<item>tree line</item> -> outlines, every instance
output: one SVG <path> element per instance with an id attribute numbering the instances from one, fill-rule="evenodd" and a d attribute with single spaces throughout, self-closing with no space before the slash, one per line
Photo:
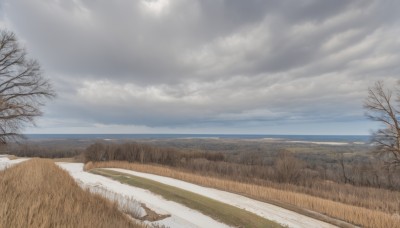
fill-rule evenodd
<path id="1" fill-rule="evenodd" d="M 303 159 L 297 157 L 292 153 L 286 150 L 280 150 L 268 159 L 264 159 L 259 153 L 245 152 L 241 152 L 233 156 L 231 153 L 197 151 L 165 147 L 161 147 L 140 143 L 131 143 L 117 144 L 98 142 L 86 148 L 84 154 L 85 162 L 98 162 L 115 160 L 142 163 L 164 165 L 199 174 L 225 178 L 243 182 L 249 182 L 262 184 L 264 182 L 270 182 L 294 184 L 300 186 L 318 186 L 324 181 L 332 181 L 338 183 L 350 184 L 358 186 L 363 186 L 383 188 L 400 188 L 400 178 L 395 173 L 394 167 L 389 168 L 380 160 L 375 159 L 367 161 L 362 160 L 354 161 L 350 161 L 339 155 L 333 162 L 325 163 L 312 164 Z"/>
<path id="2" fill-rule="evenodd" d="M 177 166 L 181 163 L 189 160 L 202 158 L 211 161 L 220 161 L 224 160 L 224 154 L 220 153 L 196 152 L 186 152 L 173 148 L 168 148 L 158 147 L 132 142 L 133 143 L 115 144 L 108 144 L 100 142 L 96 142 L 86 149 L 84 155 L 86 161 L 105 161 L 118 160 L 131 162 L 150 163 L 154 163 L 173 166 Z"/>

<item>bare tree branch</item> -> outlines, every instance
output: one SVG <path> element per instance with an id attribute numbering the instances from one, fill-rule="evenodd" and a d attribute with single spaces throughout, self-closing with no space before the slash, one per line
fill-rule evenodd
<path id="1" fill-rule="evenodd" d="M 373 141 L 376 146 L 376 153 L 385 158 L 386 165 L 395 166 L 400 166 L 400 114 L 399 110 L 400 102 L 400 89 L 395 90 L 396 100 L 393 99 L 393 91 L 385 88 L 383 81 L 377 81 L 373 87 L 369 88 L 367 99 L 365 100 L 364 107 L 367 111 L 366 116 L 370 118 L 371 120 L 379 122 L 383 124 L 383 128 L 376 131 L 373 136 Z"/>
<path id="2" fill-rule="evenodd" d="M 6 31 L 0 31 L 0 144 L 4 144 L 11 140 L 21 137 L 21 130 L 28 124 L 33 124 L 36 117 L 42 114 L 41 109 L 47 99 L 54 98 L 55 94 L 49 81 L 42 76 L 42 72 L 38 62 L 28 58 L 25 49 L 21 48 L 13 32 Z"/>

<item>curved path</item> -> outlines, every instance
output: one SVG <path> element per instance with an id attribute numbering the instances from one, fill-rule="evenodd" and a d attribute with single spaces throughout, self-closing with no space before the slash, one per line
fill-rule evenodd
<path id="1" fill-rule="evenodd" d="M 133 199 L 145 204 L 146 206 L 159 214 L 170 214 L 171 216 L 162 220 L 157 221 L 155 223 L 167 226 L 173 228 L 192 228 L 196 227 L 223 228 L 230 227 L 225 224 L 219 222 L 199 212 L 172 201 L 169 201 L 147 190 L 127 185 L 114 180 L 109 179 L 109 178 L 83 171 L 83 163 L 68 163 L 58 162 L 57 164 L 71 175 L 76 181 L 95 187 L 100 187 L 130 199 Z"/>
<path id="2" fill-rule="evenodd" d="M 324 228 L 331 228 L 336 226 L 289 210 L 270 204 L 252 199 L 236 194 L 211 188 L 204 187 L 176 179 L 151 174 L 116 168 L 103 168 L 106 169 L 111 170 L 148 179 L 179 188 L 199 194 L 215 200 L 247 210 L 265 218 L 290 227 L 299 228 L 309 228 L 313 227 Z"/>

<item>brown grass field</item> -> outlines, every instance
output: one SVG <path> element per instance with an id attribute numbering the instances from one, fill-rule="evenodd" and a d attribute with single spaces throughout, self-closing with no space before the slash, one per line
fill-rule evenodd
<path id="1" fill-rule="evenodd" d="M 90 193 L 81 189 L 67 173 L 49 160 L 39 159 L 32 159 L 0 172 L 0 227 L 4 228 L 15 227 L 105 227 L 143 227 L 134 223 L 124 214 L 118 210 L 117 206 L 101 197 Z"/>
<path id="2" fill-rule="evenodd" d="M 88 170 L 95 168 L 120 168 L 155 174 L 174 178 L 204 186 L 220 189 L 244 195 L 249 197 L 268 202 L 276 202 L 279 204 L 285 204 L 317 212 L 327 216 L 365 227 L 384 228 L 393 228 L 400 227 L 400 218 L 399 214 L 392 214 L 388 212 L 384 204 L 382 204 L 382 210 L 363 207 L 345 203 L 301 193 L 264 186 L 239 182 L 185 172 L 184 172 L 167 167 L 124 162 L 113 161 L 111 162 L 89 163 L 84 167 Z M 370 201 L 374 202 L 374 198 L 370 198 L 356 195 L 354 195 L 354 201 L 360 200 L 365 201 Z M 367 188 L 363 191 L 377 191 L 369 194 L 378 196 L 380 189 Z M 370 203 L 365 203 L 365 205 L 373 205 Z M 339 196 L 341 191 L 336 191 Z M 388 190 L 383 190 L 382 193 L 384 193 Z M 332 193 L 336 190 L 332 188 Z"/>

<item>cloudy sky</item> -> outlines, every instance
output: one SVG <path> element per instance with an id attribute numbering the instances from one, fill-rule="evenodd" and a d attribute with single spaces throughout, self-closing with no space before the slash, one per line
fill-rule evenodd
<path id="1" fill-rule="evenodd" d="M 289 1 L 233 0 L 0 0 L 0 27 L 15 32 L 32 57 L 39 61 L 58 92 L 58 97 L 46 105 L 44 116 L 37 121 L 37 126 L 26 129 L 28 133 L 219 133 L 242 134 L 368 134 L 376 125 L 365 119 L 362 104 L 368 87 L 378 80 L 384 80 L 391 86 L 400 78 L 400 1 L 394 0 L 293 0 Z"/>

